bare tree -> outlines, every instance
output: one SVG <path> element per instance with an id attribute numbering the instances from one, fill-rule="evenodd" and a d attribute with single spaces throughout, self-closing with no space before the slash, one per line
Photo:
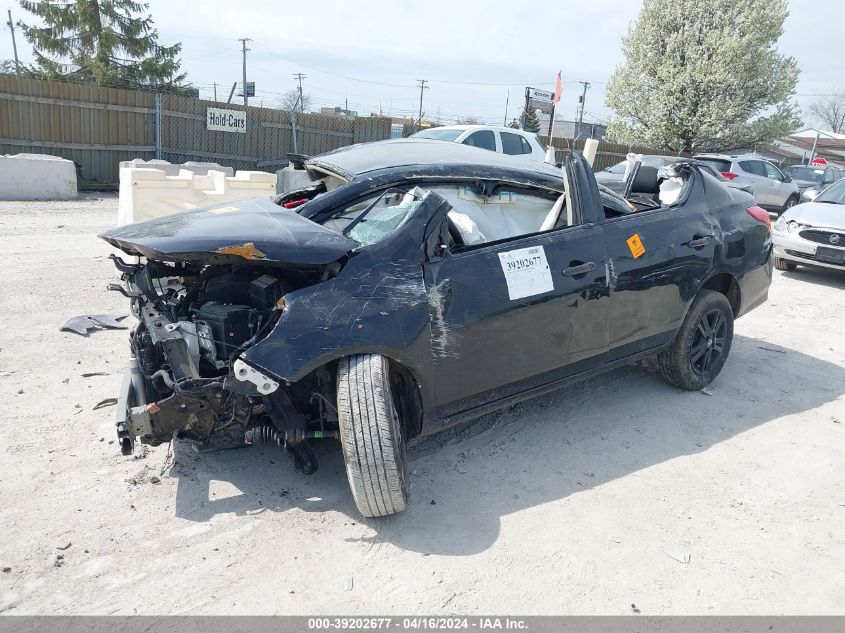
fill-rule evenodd
<path id="1" fill-rule="evenodd" d="M 481 120 L 477 117 L 473 115 L 465 115 L 457 118 L 456 120 L 456 124 L 463 125 L 473 125 L 482 124 Z"/>
<path id="2" fill-rule="evenodd" d="M 299 102 L 300 94 L 298 89 L 292 89 L 283 94 L 279 102 L 281 108 L 287 111 L 291 111 L 296 110 L 300 112 L 303 112 L 311 108 L 312 102 L 311 96 L 303 92 L 302 97 L 302 103 Z"/>
<path id="3" fill-rule="evenodd" d="M 833 132 L 839 134 L 845 132 L 845 90 L 840 89 L 834 91 L 829 94 L 820 96 L 809 108 L 811 114 L 821 121 Z"/>

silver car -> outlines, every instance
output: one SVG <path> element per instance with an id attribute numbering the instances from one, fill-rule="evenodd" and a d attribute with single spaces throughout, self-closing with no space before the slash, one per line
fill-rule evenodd
<path id="1" fill-rule="evenodd" d="M 799 264 L 829 268 L 845 271 L 845 180 L 841 180 L 826 189 L 813 201 L 800 204 L 788 210 L 780 216 L 773 226 L 772 237 L 774 252 L 774 266 L 780 270 L 794 271 Z"/>
<path id="2" fill-rule="evenodd" d="M 758 205 L 770 212 L 780 214 L 799 203 L 799 189 L 790 176 L 786 175 L 770 162 L 751 155 L 740 156 L 717 154 L 702 154 L 694 157 L 710 164 L 724 176 L 733 182 L 749 185 Z"/>

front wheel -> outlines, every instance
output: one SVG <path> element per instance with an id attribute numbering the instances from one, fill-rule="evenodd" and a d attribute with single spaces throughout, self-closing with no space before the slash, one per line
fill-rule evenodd
<path id="1" fill-rule="evenodd" d="M 797 264 L 788 260 L 776 257 L 774 259 L 774 267 L 779 270 L 784 271 L 795 271 L 797 268 Z"/>
<path id="2" fill-rule="evenodd" d="M 362 354 L 340 359 L 337 377 L 337 404 L 340 435 L 348 480 L 358 510 L 366 517 L 380 517 L 398 513 L 405 509 L 408 496 L 405 444 L 389 378 L 390 368 L 387 359 L 381 355 Z"/>
<path id="3" fill-rule="evenodd" d="M 733 334 L 733 312 L 729 302 L 723 294 L 714 291 L 704 290 L 696 297 L 672 345 L 658 355 L 661 373 L 666 380 L 679 387 L 690 390 L 699 390 L 712 382 L 720 372 L 730 352 Z"/>

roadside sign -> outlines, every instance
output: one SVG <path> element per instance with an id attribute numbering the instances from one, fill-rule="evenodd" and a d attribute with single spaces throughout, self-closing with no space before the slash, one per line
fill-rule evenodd
<path id="1" fill-rule="evenodd" d="M 241 110 L 235 110 L 215 108 L 207 108 L 206 122 L 207 122 L 207 130 L 246 133 L 246 112 Z"/>
<path id="2" fill-rule="evenodd" d="M 811 163 L 810 162 L 811 166 L 816 167 L 825 167 L 828 165 L 828 161 L 824 158 L 818 157 L 814 159 L 813 159 Z"/>
<path id="3" fill-rule="evenodd" d="M 549 91 L 537 89 L 538 88 L 529 88 L 529 96 L 533 99 L 539 101 L 546 101 L 551 102 L 554 97 L 554 93 Z"/>

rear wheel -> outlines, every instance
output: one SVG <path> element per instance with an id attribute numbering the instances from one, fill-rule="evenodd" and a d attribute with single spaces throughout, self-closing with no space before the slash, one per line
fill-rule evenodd
<path id="1" fill-rule="evenodd" d="M 342 359 L 339 364 L 337 398 L 340 435 L 348 479 L 357 508 L 366 517 L 388 516 L 405 510 L 408 497 L 405 445 L 390 383 L 390 369 L 387 359 L 380 355 L 362 354 Z"/>
<path id="2" fill-rule="evenodd" d="M 671 347 L 658 355 L 661 373 L 669 382 L 679 387 L 690 390 L 698 390 L 712 382 L 722 369 L 730 351 L 733 334 L 733 314 L 729 301 L 723 294 L 714 291 L 704 290 L 696 297 Z"/>
<path id="3" fill-rule="evenodd" d="M 774 267 L 779 270 L 784 271 L 795 271 L 798 265 L 793 262 L 781 258 L 775 257 L 774 260 Z"/>

